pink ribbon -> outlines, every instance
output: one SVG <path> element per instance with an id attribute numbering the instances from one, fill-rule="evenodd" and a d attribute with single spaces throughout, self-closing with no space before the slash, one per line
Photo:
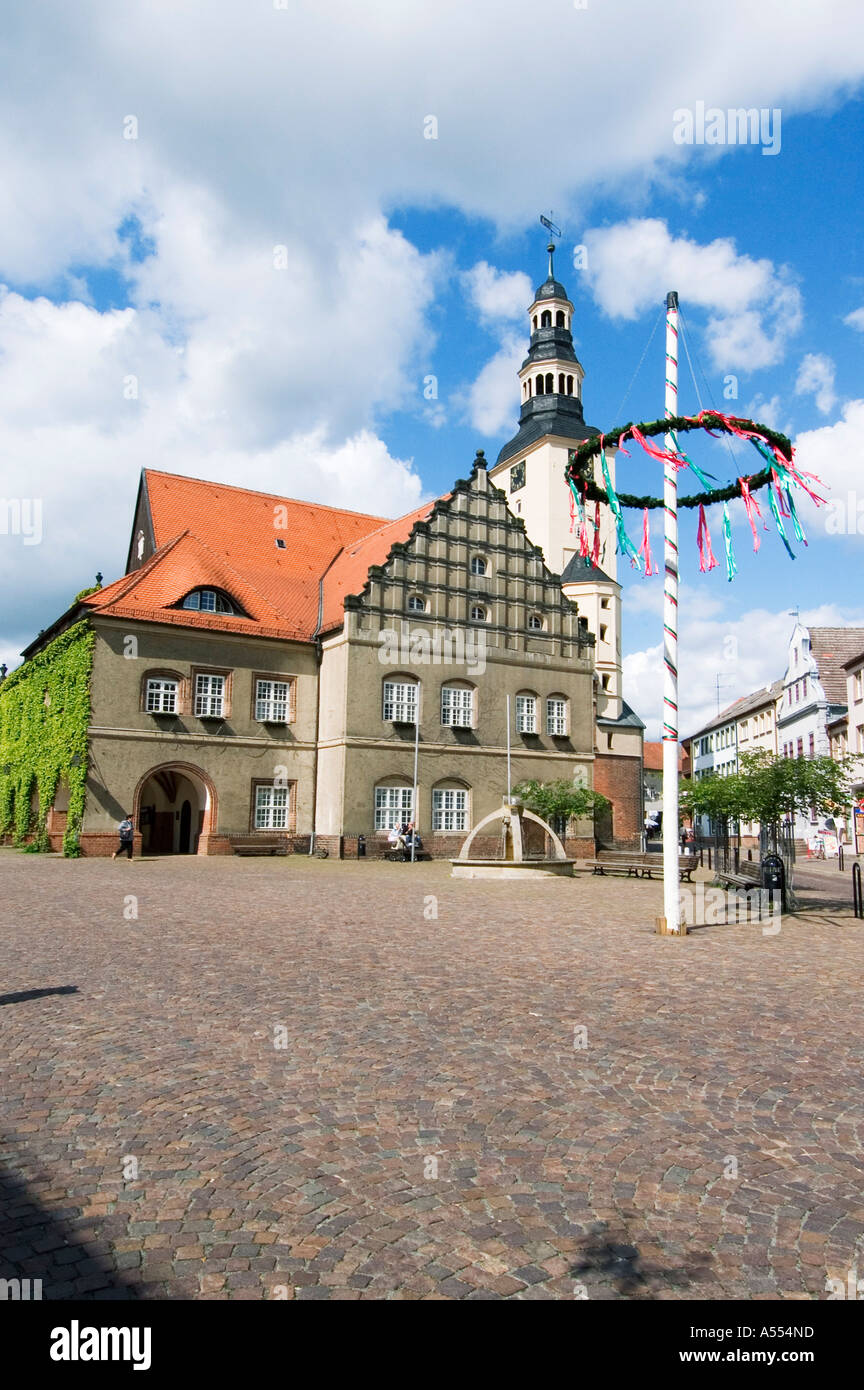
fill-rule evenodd
<path id="1" fill-rule="evenodd" d="M 739 481 L 741 492 L 754 540 L 754 553 L 759 552 L 760 542 L 755 523 L 754 514 L 761 519 L 761 511 L 756 500 L 751 494 L 747 479 L 740 477 Z"/>
<path id="2" fill-rule="evenodd" d="M 646 577 L 659 573 L 659 568 L 652 563 L 650 543 L 649 512 L 646 507 L 643 511 L 643 530 L 642 543 L 637 554 L 643 556 L 645 563 L 645 571 Z"/>
<path id="3" fill-rule="evenodd" d="M 714 555 L 704 506 L 700 503 L 697 531 L 697 543 L 699 552 L 700 564 L 700 572 L 708 572 L 718 565 L 718 561 Z"/>

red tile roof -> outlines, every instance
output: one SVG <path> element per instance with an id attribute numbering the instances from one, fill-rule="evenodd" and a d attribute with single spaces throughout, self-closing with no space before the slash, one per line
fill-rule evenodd
<path id="1" fill-rule="evenodd" d="M 646 771 L 663 771 L 663 742 L 645 741 L 643 745 L 643 766 Z M 681 772 L 685 755 L 683 750 L 679 745 L 678 754 L 678 768 Z"/>
<path id="2" fill-rule="evenodd" d="M 93 611 L 119 617 L 309 641 L 319 627 L 319 584 L 324 576 L 324 628 L 338 626 L 342 620 L 344 597 L 363 589 L 370 565 L 383 563 L 393 543 L 407 539 L 415 522 L 430 513 L 434 501 L 393 522 L 376 516 L 145 469 L 142 482 L 153 526 L 156 551 L 143 566 L 83 600 Z M 245 612 L 239 615 L 209 613 L 175 607 L 191 589 L 208 586 L 226 591 Z M 286 549 L 276 547 L 277 537 L 286 540 Z"/>

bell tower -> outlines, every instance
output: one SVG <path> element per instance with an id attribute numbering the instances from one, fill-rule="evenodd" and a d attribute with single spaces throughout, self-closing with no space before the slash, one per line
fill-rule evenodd
<path id="1" fill-rule="evenodd" d="M 577 446 L 599 432 L 585 424 L 582 401 L 583 368 L 576 355 L 572 337 L 573 305 L 554 272 L 554 242 L 549 242 L 547 278 L 537 289 L 529 310 L 530 340 L 528 353 L 518 372 L 521 406 L 518 432 L 501 450 L 488 476 L 506 493 L 510 509 L 524 520 L 528 538 L 542 549 L 549 569 L 561 575 L 564 593 L 577 603 L 596 639 L 597 717 L 618 721 L 623 712 L 621 654 L 621 590 L 617 580 L 616 536 L 610 507 L 600 505 L 600 546 L 597 566 L 579 554 L 579 532 L 571 519 L 570 496 L 564 473 Z M 615 448 L 607 444 L 606 455 L 612 481 L 615 477 Z M 588 530 L 593 550 L 595 505 L 588 503 Z"/>

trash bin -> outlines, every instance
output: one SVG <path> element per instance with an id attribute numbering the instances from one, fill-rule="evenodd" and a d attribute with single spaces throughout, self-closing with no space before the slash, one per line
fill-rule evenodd
<path id="1" fill-rule="evenodd" d="M 775 854 L 770 854 L 762 858 L 761 865 L 761 887 L 772 892 L 780 892 L 781 911 L 786 911 L 786 893 L 785 870 L 782 858 Z"/>
<path id="2" fill-rule="evenodd" d="M 357 858 L 366 857 L 366 840 L 365 835 L 358 835 L 357 846 Z"/>

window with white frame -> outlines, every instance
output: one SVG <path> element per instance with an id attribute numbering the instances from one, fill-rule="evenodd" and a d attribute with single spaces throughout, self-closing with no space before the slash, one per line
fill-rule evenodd
<path id="1" fill-rule="evenodd" d="M 471 559 L 470 566 L 470 570 L 472 574 L 482 576 L 487 574 L 487 561 L 481 556 L 474 555 Z"/>
<path id="2" fill-rule="evenodd" d="M 225 679 L 224 675 L 198 674 L 195 681 L 194 713 L 196 717 L 222 717 L 224 713 L 225 699 Z"/>
<path id="3" fill-rule="evenodd" d="M 452 727 L 472 727 L 473 721 L 473 689 L 447 686 L 442 686 L 441 693 L 441 725 Z"/>
<path id="4" fill-rule="evenodd" d="M 432 800 L 432 831 L 449 832 L 464 832 L 469 829 L 468 816 L 468 793 L 466 789 L 442 787 L 433 789 Z"/>
<path id="5" fill-rule="evenodd" d="M 543 618 L 538 614 L 532 613 L 528 615 L 527 624 L 528 628 L 535 631 L 543 629 Z"/>
<path id="6" fill-rule="evenodd" d="M 413 820 L 413 789 L 409 786 L 395 785 L 385 786 L 375 787 L 375 831 L 387 831 L 398 828 L 402 823 Z"/>
<path id="7" fill-rule="evenodd" d="M 516 696 L 516 730 L 520 733 L 535 734 L 537 730 L 536 709 L 536 696 L 524 694 Z"/>
<path id="8" fill-rule="evenodd" d="M 256 830 L 273 829 L 286 829 L 289 823 L 290 803 L 290 788 L 286 786 L 268 785 L 258 785 L 255 791 L 255 826 Z"/>
<path id="9" fill-rule="evenodd" d="M 166 677 L 156 677 L 147 679 L 146 688 L 146 711 L 150 713 L 177 713 L 178 701 L 178 680 Z"/>
<path id="10" fill-rule="evenodd" d="M 471 605 L 470 614 L 471 620 L 477 622 L 486 622 L 488 616 L 487 609 L 482 605 Z"/>
<path id="11" fill-rule="evenodd" d="M 383 697 L 382 718 L 387 721 L 401 723 L 417 723 L 418 695 L 419 683 L 410 681 L 385 681 L 383 685 Z"/>
<path id="12" fill-rule="evenodd" d="M 553 736 L 565 736 L 567 732 L 567 701 L 563 698 L 555 696 L 547 698 L 546 705 L 546 733 Z"/>
<path id="13" fill-rule="evenodd" d="M 191 592 L 183 600 L 182 607 L 186 609 L 233 614 L 235 610 L 230 601 L 218 591 L 210 589 L 198 589 Z"/>
<path id="14" fill-rule="evenodd" d="M 256 684 L 255 717 L 258 722 L 284 723 L 288 722 L 290 702 L 290 682 L 267 679 L 257 679 Z"/>
<path id="15" fill-rule="evenodd" d="M 416 612 L 427 612 L 427 606 L 426 602 L 420 595 L 409 595 L 407 602 L 407 607 L 409 611 Z"/>

